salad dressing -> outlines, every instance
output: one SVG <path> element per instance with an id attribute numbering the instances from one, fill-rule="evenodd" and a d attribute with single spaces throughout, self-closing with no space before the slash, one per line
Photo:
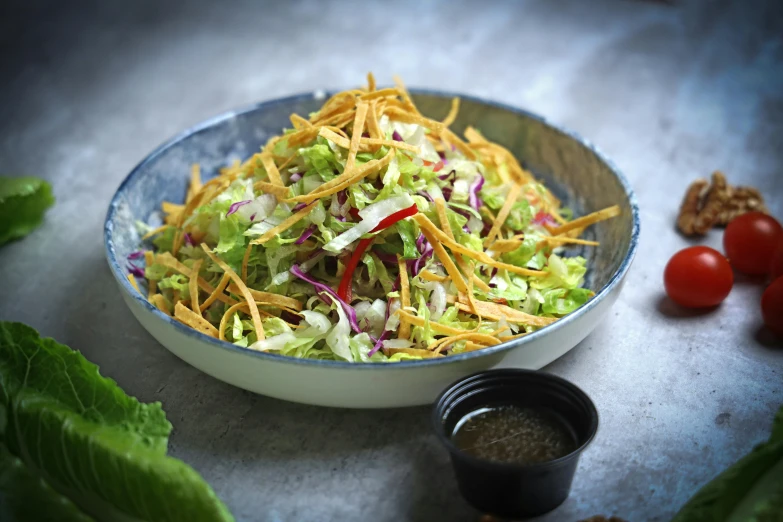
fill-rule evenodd
<path id="1" fill-rule="evenodd" d="M 550 461 L 567 455 L 577 448 L 576 439 L 570 428 L 560 419 L 546 410 L 508 405 L 478 409 L 463 417 L 454 428 L 451 438 L 455 445 L 464 452 L 484 460 L 512 464 L 532 464 Z"/>

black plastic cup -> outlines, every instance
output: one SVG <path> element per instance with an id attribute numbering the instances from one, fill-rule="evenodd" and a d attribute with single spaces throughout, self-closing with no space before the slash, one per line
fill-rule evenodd
<path id="1" fill-rule="evenodd" d="M 501 369 L 482 372 L 463 378 L 447 388 L 436 401 L 433 416 L 436 433 L 450 453 L 460 491 L 466 501 L 481 512 L 504 518 L 519 518 L 539 515 L 551 511 L 564 502 L 569 493 L 580 454 L 592 440 L 598 428 L 598 413 L 592 401 L 581 389 L 560 377 L 537 371 L 514 369 Z M 479 408 L 510 405 L 547 412 L 559 418 L 571 431 L 577 443 L 577 448 L 566 456 L 550 461 L 532 464 L 499 463 L 478 458 L 459 449 L 451 440 L 457 422 Z"/>

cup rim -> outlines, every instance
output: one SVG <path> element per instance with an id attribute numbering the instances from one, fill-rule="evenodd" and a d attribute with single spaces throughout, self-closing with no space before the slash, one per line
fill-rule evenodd
<path id="1" fill-rule="evenodd" d="M 441 392 L 434 403 L 431 417 L 436 434 L 439 439 L 452 455 L 458 455 L 461 460 L 467 461 L 470 465 L 493 469 L 500 472 L 537 471 L 541 471 L 562 466 L 580 455 L 594 439 L 598 429 L 599 421 L 599 414 L 591 398 L 580 388 L 570 381 L 556 375 L 544 371 L 513 368 L 480 371 L 454 381 Z M 552 460 L 528 464 L 519 464 L 494 461 L 478 458 L 464 451 L 456 446 L 445 432 L 443 419 L 446 406 L 461 395 L 449 396 L 465 385 L 488 378 L 506 376 L 516 377 L 521 380 L 528 380 L 532 377 L 536 379 L 546 380 L 563 386 L 576 395 L 583 403 L 587 410 L 590 420 L 587 436 L 582 444 L 564 456 Z"/>

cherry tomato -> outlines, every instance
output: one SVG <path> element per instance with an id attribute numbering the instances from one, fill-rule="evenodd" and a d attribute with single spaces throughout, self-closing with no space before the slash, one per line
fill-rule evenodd
<path id="1" fill-rule="evenodd" d="M 773 281 L 782 276 L 783 276 L 783 242 L 782 240 L 773 256 L 769 272 L 771 280 Z"/>
<path id="2" fill-rule="evenodd" d="M 765 291 L 762 297 L 761 303 L 762 313 L 765 325 L 778 336 L 783 337 L 783 277 L 778 277 Z"/>
<path id="3" fill-rule="evenodd" d="M 666 292 L 671 299 L 682 306 L 694 308 L 715 306 L 722 302 L 729 293 L 733 285 L 733 273 L 730 265 L 724 256 L 714 249 L 703 246 L 694 246 L 682 250 L 676 253 L 667 264 L 664 273 L 664 281 Z"/>
<path id="4" fill-rule="evenodd" d="M 723 238 L 724 249 L 732 266 L 739 271 L 753 275 L 766 275 L 769 271 L 771 259 L 777 247 L 783 239 L 783 227 L 772 217 L 760 212 L 749 212 L 738 217 L 731 221 L 726 228 Z"/>

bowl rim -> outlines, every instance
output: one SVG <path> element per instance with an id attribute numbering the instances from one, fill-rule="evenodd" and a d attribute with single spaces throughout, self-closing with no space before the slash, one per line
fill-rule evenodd
<path id="1" fill-rule="evenodd" d="M 596 306 L 620 284 L 630 267 L 637 250 L 640 231 L 640 219 L 638 203 L 634 192 L 626 178 L 613 162 L 592 143 L 575 132 L 550 122 L 544 117 L 504 103 L 464 94 L 425 88 L 410 88 L 410 93 L 451 99 L 455 97 L 508 111 L 537 121 L 577 142 L 592 152 L 604 163 L 619 181 L 628 199 L 632 214 L 632 228 L 628 251 L 618 267 L 607 282 L 592 299 L 573 312 L 553 323 L 523 337 L 480 350 L 440 358 L 390 363 L 370 363 L 297 358 L 274 353 L 262 352 L 237 346 L 229 342 L 210 337 L 184 325 L 159 310 L 130 285 L 124 270 L 117 259 L 113 239 L 113 221 L 127 186 L 145 167 L 170 148 L 187 138 L 205 131 L 218 124 L 241 115 L 277 105 L 290 103 L 311 98 L 322 99 L 331 95 L 333 91 L 318 90 L 255 103 L 207 119 L 177 134 L 156 148 L 137 164 L 123 180 L 111 199 L 104 223 L 104 244 L 106 257 L 112 273 L 124 292 L 156 317 L 186 335 L 227 351 L 272 362 L 324 368 L 358 369 L 362 371 L 381 370 L 400 370 L 454 364 L 506 352 L 534 341 L 558 329 L 566 327 Z"/>

